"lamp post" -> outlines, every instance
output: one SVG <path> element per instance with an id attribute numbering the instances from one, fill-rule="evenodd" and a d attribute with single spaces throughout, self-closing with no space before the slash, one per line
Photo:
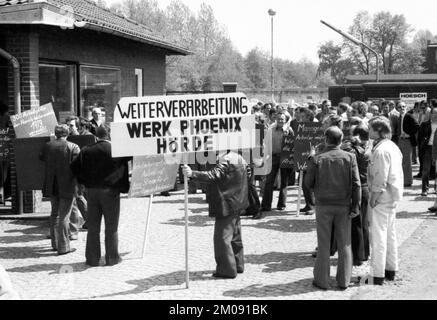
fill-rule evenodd
<path id="1" fill-rule="evenodd" d="M 377 52 L 361 41 L 350 35 L 332 26 L 326 22 L 322 20 L 320 22 L 335 31 L 340 34 L 347 39 L 359 46 L 362 46 L 366 48 L 374 54 L 375 54 L 376 60 L 376 82 L 379 82 L 379 57 Z"/>
<path id="2" fill-rule="evenodd" d="M 273 18 L 276 14 L 276 12 L 274 10 L 270 9 L 269 8 L 268 13 L 271 17 L 271 88 L 272 100 L 274 95 L 273 90 Z"/>

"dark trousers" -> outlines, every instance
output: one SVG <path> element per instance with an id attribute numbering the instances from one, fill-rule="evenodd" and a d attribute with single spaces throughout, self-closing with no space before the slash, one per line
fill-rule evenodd
<path id="1" fill-rule="evenodd" d="M 370 253 L 369 244 L 369 226 L 367 214 L 368 205 L 369 197 L 369 191 L 367 186 L 362 186 L 362 195 L 360 215 L 352 219 L 351 229 L 351 233 L 352 253 L 354 262 L 367 261 Z"/>
<path id="2" fill-rule="evenodd" d="M 114 264 L 119 262 L 120 258 L 118 250 L 118 229 L 120 209 L 120 194 L 117 190 L 111 189 L 98 189 L 90 188 L 88 191 L 88 218 L 87 222 L 88 230 L 86 246 L 86 258 L 87 264 L 94 265 L 98 265 L 101 257 L 100 238 L 100 229 L 102 216 L 104 217 L 105 229 L 105 252 L 106 264 Z"/>
<path id="3" fill-rule="evenodd" d="M 242 240 L 240 215 L 232 215 L 226 217 L 216 218 L 214 229 L 214 250 L 216 265 L 216 273 L 220 275 L 231 277 L 236 277 L 237 272 L 242 273 L 244 270 L 244 253 Z"/>
<path id="4" fill-rule="evenodd" d="M 314 209 L 315 203 L 314 193 L 313 190 L 306 187 L 305 183 L 303 183 L 302 188 L 305 201 L 306 202 L 306 206 L 312 209 Z M 303 180 L 305 180 L 306 171 L 303 171 Z"/>
<path id="5" fill-rule="evenodd" d="M 51 205 L 50 228 L 50 232 L 51 242 L 52 248 L 58 251 L 58 253 L 64 253 L 70 251 L 70 242 L 69 238 L 70 234 L 70 217 L 73 207 L 74 197 L 68 198 L 61 198 L 54 195 L 51 199 Z"/>
<path id="6" fill-rule="evenodd" d="M 286 207 L 287 191 L 288 182 L 290 175 L 292 169 L 284 168 L 280 168 L 280 155 L 273 155 L 272 160 L 272 170 L 267 176 L 262 199 L 262 209 L 266 210 L 270 210 L 272 203 L 274 182 L 279 170 L 281 175 L 281 181 L 279 197 L 277 207 Z"/>
<path id="7" fill-rule="evenodd" d="M 432 146 L 427 146 L 423 148 L 423 155 L 422 176 L 422 191 L 428 191 L 429 187 L 429 180 L 431 175 L 432 165 Z"/>
<path id="8" fill-rule="evenodd" d="M 317 235 L 318 246 L 317 257 L 314 269 L 314 280 L 318 286 L 326 289 L 329 287 L 330 271 L 330 247 L 332 227 L 334 226 L 335 237 L 338 249 L 338 263 L 336 280 L 340 287 L 349 287 L 352 270 L 351 232 L 351 222 L 349 216 L 350 208 L 342 206 L 316 206 L 316 213 Z"/>

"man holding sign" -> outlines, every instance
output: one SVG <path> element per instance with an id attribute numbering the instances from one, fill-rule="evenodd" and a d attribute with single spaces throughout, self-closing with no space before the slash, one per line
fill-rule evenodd
<path id="1" fill-rule="evenodd" d="M 244 262 L 243 245 L 241 235 L 241 228 L 240 215 L 249 206 L 248 197 L 248 188 L 247 165 L 244 159 L 239 155 L 233 152 L 229 152 L 225 155 L 219 158 L 219 163 L 212 170 L 203 172 L 197 171 L 192 171 L 190 167 L 185 164 L 183 171 L 186 176 L 194 180 L 208 183 L 208 190 L 209 216 L 215 218 L 214 237 L 214 247 L 215 259 L 217 264 L 216 271 L 212 276 L 220 278 L 235 278 L 238 273 L 244 273 Z"/>

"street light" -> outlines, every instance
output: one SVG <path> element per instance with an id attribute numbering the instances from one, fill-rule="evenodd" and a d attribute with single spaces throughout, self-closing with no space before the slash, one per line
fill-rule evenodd
<path id="1" fill-rule="evenodd" d="M 376 82 L 379 82 L 379 57 L 377 52 L 361 41 L 357 39 L 351 35 L 341 31 L 341 30 L 334 27 L 322 20 L 320 22 L 335 31 L 340 34 L 347 39 L 359 46 L 362 46 L 366 48 L 374 54 L 375 54 L 376 60 Z"/>
<path id="2" fill-rule="evenodd" d="M 268 13 L 271 17 L 271 88 L 272 100 L 274 95 L 273 92 L 273 18 L 276 14 L 276 12 L 274 10 L 270 9 L 269 8 Z"/>

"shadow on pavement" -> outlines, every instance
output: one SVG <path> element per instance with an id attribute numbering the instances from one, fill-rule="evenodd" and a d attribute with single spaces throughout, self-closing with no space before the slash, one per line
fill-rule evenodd
<path id="1" fill-rule="evenodd" d="M 214 223 L 214 219 L 209 217 L 208 214 L 208 210 L 206 209 L 201 211 L 205 213 L 202 215 L 189 215 L 188 219 L 190 228 L 191 227 L 203 227 Z M 164 222 L 163 224 L 167 224 L 179 226 L 185 226 L 185 218 L 183 217 L 184 218 L 172 219 L 168 220 L 168 222 Z M 194 213 L 194 209 L 190 211 Z"/>
<path id="2" fill-rule="evenodd" d="M 227 297 L 239 298 L 266 297 L 271 297 L 288 296 L 313 292 L 320 290 L 312 286 L 313 277 L 308 279 L 304 279 L 293 282 L 281 284 L 264 285 L 258 284 L 251 285 L 243 289 L 231 290 L 224 292 L 223 295 Z"/>
<path id="3" fill-rule="evenodd" d="M 0 243 L 6 244 L 13 243 L 19 243 L 32 242 L 37 241 L 46 240 L 46 235 L 44 234 L 37 235 L 29 234 L 24 234 L 26 235 L 14 236 L 5 236 L 1 238 L 0 239 Z"/>
<path id="4" fill-rule="evenodd" d="M 245 263 L 254 264 L 264 264 L 266 268 L 261 271 L 268 273 L 290 271 L 298 268 L 302 268 L 313 267 L 316 259 L 311 256 L 312 252 L 296 252 L 292 253 L 276 252 L 269 252 L 269 253 L 258 255 L 245 255 Z"/>
<path id="5" fill-rule="evenodd" d="M 37 258 L 50 257 L 58 254 L 50 248 L 45 247 L 27 246 L 23 246 L 19 247 L 4 247 L 0 248 L 0 257 L 3 259 L 22 259 Z M 50 246 L 50 243 L 47 244 Z"/>
<path id="6" fill-rule="evenodd" d="M 15 220 L 10 222 L 9 225 L 14 226 L 12 225 L 29 226 L 28 228 L 18 229 L 12 229 L 4 231 L 4 233 L 11 233 L 32 234 L 45 234 L 48 232 L 49 224 L 49 220 L 47 219 L 46 221 L 42 221 L 22 220 Z"/>
<path id="7" fill-rule="evenodd" d="M 250 225 L 245 225 L 244 228 L 248 228 L 249 227 L 254 228 L 258 228 L 271 230 L 285 232 L 302 232 L 304 233 L 309 232 L 313 232 L 316 228 L 316 222 L 314 219 L 308 220 L 309 219 L 303 220 L 281 219 L 273 219 L 271 220 L 265 220 L 256 224 Z M 268 212 L 266 215 L 267 219 L 269 217 Z"/>
<path id="8" fill-rule="evenodd" d="M 422 218 L 428 218 L 433 216 L 435 214 L 428 211 L 423 212 L 413 212 L 401 211 L 396 213 L 396 218 L 399 219 L 403 219 Z"/>
<path id="9" fill-rule="evenodd" d="M 26 273 L 37 272 L 42 272 L 53 271 L 48 274 L 66 273 L 70 273 L 81 272 L 91 267 L 86 266 L 84 262 L 78 263 L 68 263 L 60 264 L 62 263 L 42 264 L 38 264 L 27 266 L 11 268 L 6 271 L 11 272 Z"/>
<path id="10" fill-rule="evenodd" d="M 113 293 L 105 295 L 87 297 L 87 299 L 92 298 L 106 298 L 121 295 L 141 294 L 150 289 L 154 287 L 161 286 L 176 286 L 181 285 L 185 283 L 185 271 L 178 271 L 170 273 L 154 276 L 145 279 L 125 281 L 127 282 L 125 283 L 136 286 L 136 287 L 130 290 Z M 190 282 L 194 281 L 217 280 L 211 276 L 213 272 L 214 271 L 209 271 L 189 272 Z M 162 289 L 166 291 L 171 291 L 176 289 Z"/>

